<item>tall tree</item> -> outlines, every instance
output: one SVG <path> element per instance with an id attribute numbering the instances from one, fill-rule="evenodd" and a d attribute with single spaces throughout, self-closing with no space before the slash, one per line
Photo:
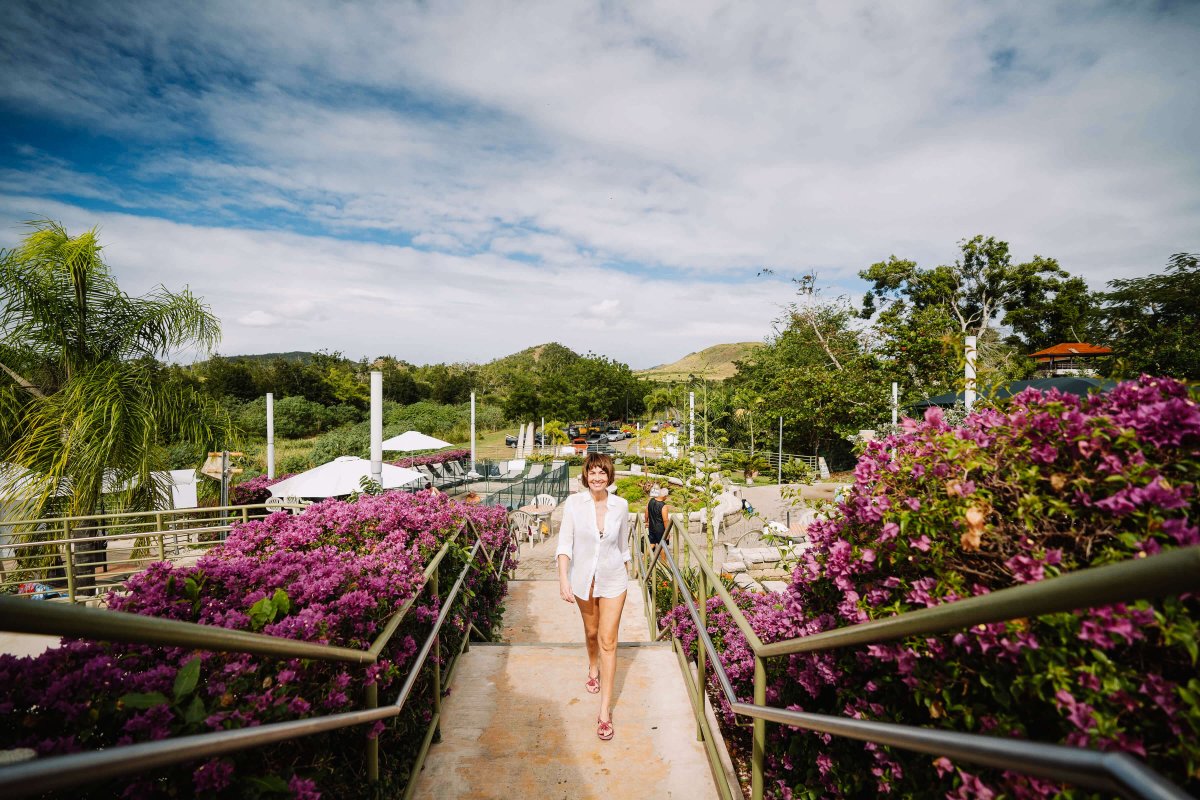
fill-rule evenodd
<path id="1" fill-rule="evenodd" d="M 219 339 L 219 322 L 205 305 L 186 289 L 175 294 L 161 286 L 138 298 L 123 293 L 103 258 L 95 228 L 73 238 L 59 223 L 41 220 L 29 223 L 32 231 L 15 250 L 0 252 L 0 352 L 17 355 L 29 374 L 20 374 L 12 364 L 0 364 L 11 382 L 0 387 L 0 428 L 7 446 L 2 458 L 42 475 L 29 499 L 31 513 L 40 513 L 67 486 L 66 513 L 73 515 L 95 514 L 105 490 L 115 490 L 126 509 L 150 510 L 167 489 L 153 481 L 152 472 L 167 467 L 165 443 L 192 443 L 201 448 L 220 443 L 231 432 L 228 417 L 215 401 L 183 383 L 165 379 L 156 359 L 184 346 L 211 349 Z"/>
<path id="2" fill-rule="evenodd" d="M 1170 376 L 1190 380 L 1200 380 L 1200 255 L 1180 252 L 1170 257 L 1165 273 L 1108 282 L 1110 291 L 1102 295 L 1103 305 L 1101 313 L 1105 341 L 1114 351 L 1116 358 L 1113 371 L 1118 374 L 1135 375 L 1142 373 Z"/>
<path id="3" fill-rule="evenodd" d="M 1003 310 L 1016 310 L 1032 298 L 1042 298 L 1049 292 L 1057 291 L 1059 284 L 1071 276 L 1053 259 L 1036 256 L 1025 264 L 1012 265 L 1008 242 L 978 235 L 960 243 L 960 258 L 953 264 L 924 269 L 912 261 L 891 257 L 860 272 L 860 277 L 873 284 L 864 299 L 863 316 L 870 318 L 879 307 L 900 303 L 919 310 L 934 307 L 942 308 L 953 320 L 960 334 L 980 336 Z"/>

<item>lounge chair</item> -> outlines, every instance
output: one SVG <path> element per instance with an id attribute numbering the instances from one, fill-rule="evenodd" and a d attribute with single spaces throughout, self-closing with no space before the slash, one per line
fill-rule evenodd
<path id="1" fill-rule="evenodd" d="M 494 479 L 507 482 L 519 480 L 524 474 L 526 463 L 524 459 L 515 459 L 507 462 L 507 470 Z"/>
<path id="2" fill-rule="evenodd" d="M 524 477 L 526 480 L 535 478 L 541 475 L 545 468 L 545 464 L 539 462 L 531 465 L 528 472 Z"/>
<path id="3" fill-rule="evenodd" d="M 435 463 L 429 465 L 434 475 L 441 479 L 441 486 L 438 488 L 448 488 L 457 486 L 463 482 L 461 479 L 448 472 L 444 465 Z"/>

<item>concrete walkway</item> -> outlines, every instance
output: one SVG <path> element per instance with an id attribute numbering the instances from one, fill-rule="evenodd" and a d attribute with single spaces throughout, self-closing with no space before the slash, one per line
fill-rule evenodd
<path id="1" fill-rule="evenodd" d="M 506 602 L 501 644 L 473 644 L 457 668 L 450 695 L 443 701 L 442 741 L 432 746 L 416 787 L 416 798 L 601 798 L 646 797 L 706 800 L 718 795 L 700 742 L 676 656 L 668 645 L 650 642 L 641 599 L 632 581 L 621 622 L 613 710 L 615 737 L 607 743 L 596 738 L 597 697 L 586 692 L 587 660 L 578 610 L 560 599 L 552 560 L 557 537 L 532 547 L 526 545 Z"/>

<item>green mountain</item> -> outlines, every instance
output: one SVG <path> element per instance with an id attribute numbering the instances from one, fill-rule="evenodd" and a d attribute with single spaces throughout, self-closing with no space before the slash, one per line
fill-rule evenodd
<path id="1" fill-rule="evenodd" d="M 735 362 L 747 360 L 753 356 L 754 352 L 764 345 L 760 342 L 741 342 L 715 345 L 698 352 L 691 353 L 675 362 L 654 367 L 650 369 L 637 372 L 638 376 L 649 380 L 666 381 L 686 380 L 689 375 L 705 376 L 716 379 L 731 378 L 736 372 Z"/>

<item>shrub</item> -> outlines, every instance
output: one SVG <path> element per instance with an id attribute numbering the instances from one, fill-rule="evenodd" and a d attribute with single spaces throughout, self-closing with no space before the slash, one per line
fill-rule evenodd
<path id="1" fill-rule="evenodd" d="M 801 562 L 786 593 L 739 597 L 756 632 L 770 642 L 893 615 L 1093 566 L 1156 554 L 1166 548 L 1199 545 L 1200 393 L 1177 381 L 1145 378 L 1083 401 L 1067 394 L 1023 392 L 1003 411 L 983 409 L 952 429 L 933 408 L 922 423 L 906 421 L 906 433 L 869 444 L 855 471 L 855 484 L 836 515 L 808 528 L 814 545 Z M 1193 793 L 1200 788 L 1200 679 L 1196 678 L 1198 598 L 1193 594 L 1152 603 L 1138 602 L 978 626 L 974 629 L 853 649 L 798 655 L 769 662 L 769 703 L 814 712 L 1129 752 Z M 771 725 L 767 784 L 777 797 L 809 789 L 832 796 L 928 796 L 930 786 L 946 787 L 945 797 L 1013 797 L 1084 796 L 1052 782 Z M 723 649 L 722 657 L 740 697 L 751 695 L 753 655 L 728 615 L 712 600 L 709 623 Z M 686 646 L 694 649 L 695 631 L 678 608 L 670 615 Z"/>
<path id="2" fill-rule="evenodd" d="M 224 544 L 191 567 L 158 563 L 128 581 L 128 595 L 108 597 L 115 610 L 366 649 L 394 611 L 420 589 L 424 565 L 465 518 L 475 520 L 486 543 L 500 556 L 510 548 L 503 510 L 456 505 L 444 496 L 396 492 L 347 502 L 325 501 L 296 516 L 281 513 L 235 527 Z M 377 683 L 383 703 L 400 688 L 439 602 L 423 594 L 374 666 L 358 668 L 336 663 L 196 651 L 191 649 L 70 640 L 37 658 L 0 657 L 0 748 L 31 747 L 44 756 L 347 711 L 361 707 L 364 687 Z M 268 795 L 273 794 L 359 796 L 364 784 L 363 729 L 355 727 L 110 783 L 87 786 L 78 796 Z M 431 707 L 428 671 L 422 674 L 403 714 L 370 729 L 379 738 L 384 791 L 403 787 Z M 443 653 L 453 652 L 470 623 L 489 633 L 499 617 L 506 584 L 502 577 L 486 569 L 472 573 L 465 586 L 471 594 L 469 613 L 460 604 L 444 628 Z M 466 549 L 454 547 L 443 562 L 445 588 L 465 562 Z"/>
<path id="3" fill-rule="evenodd" d="M 276 478 L 272 479 L 263 474 L 230 487 L 229 494 L 229 501 L 231 505 L 256 505 L 265 503 L 270 497 L 269 487 L 287 478 L 292 477 L 293 473 L 284 473 Z"/>

